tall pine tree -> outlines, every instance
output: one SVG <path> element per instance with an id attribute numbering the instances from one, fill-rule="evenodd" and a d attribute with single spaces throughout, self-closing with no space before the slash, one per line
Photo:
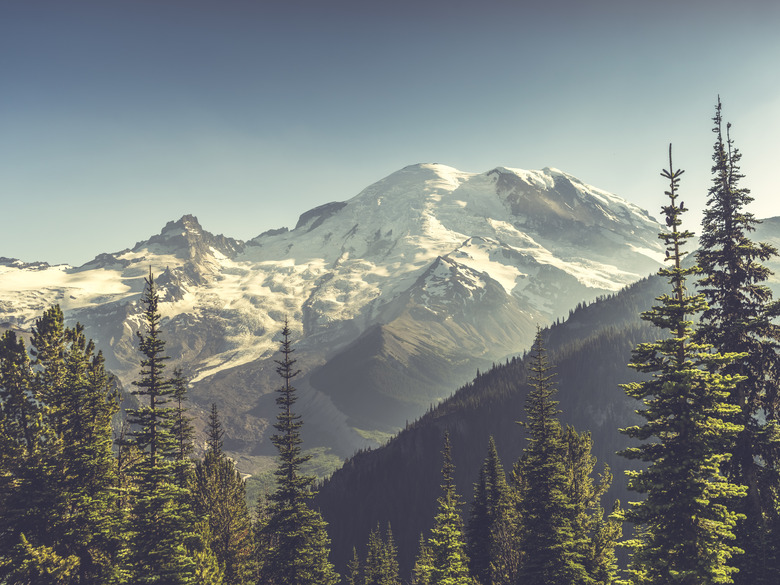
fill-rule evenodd
<path id="1" fill-rule="evenodd" d="M 430 583 L 433 566 L 431 552 L 427 545 L 426 540 L 421 533 L 418 545 L 418 551 L 412 571 L 411 582 L 412 585 L 427 585 Z"/>
<path id="2" fill-rule="evenodd" d="M 176 445 L 176 459 L 180 461 L 185 462 L 189 459 L 193 451 L 194 428 L 191 420 L 188 414 L 187 399 L 187 389 L 188 381 L 184 376 L 180 368 L 174 370 L 171 380 L 172 388 L 172 396 L 174 404 L 172 432 Z"/>
<path id="3" fill-rule="evenodd" d="M 333 585 L 340 580 L 328 559 L 330 546 L 325 523 L 319 513 L 311 509 L 309 503 L 314 494 L 314 477 L 303 475 L 300 468 L 310 457 L 302 454 L 300 433 L 302 422 L 300 415 L 294 413 L 293 406 L 297 398 L 292 380 L 299 372 L 295 367 L 290 328 L 285 320 L 280 351 L 283 357 L 277 362 L 277 372 L 282 380 L 276 401 L 280 409 L 275 426 L 278 433 L 272 436 L 272 442 L 279 452 L 279 462 L 275 474 L 278 488 L 269 496 L 270 502 L 260 538 L 263 544 L 260 583 L 271 585 Z"/>
<path id="4" fill-rule="evenodd" d="M 357 550 L 354 546 L 352 558 L 348 561 L 344 578 L 346 585 L 362 585 L 360 561 L 358 555 Z"/>
<path id="5" fill-rule="evenodd" d="M 528 443 L 513 470 L 514 480 L 518 490 L 518 514 L 521 520 L 520 541 L 520 581 L 544 585 L 568 585 L 588 582 L 582 551 L 584 535 L 576 533 L 574 525 L 575 508 L 569 493 L 569 480 L 565 463 L 567 451 L 564 433 L 558 418 L 559 410 L 553 396 L 556 390 L 553 380 L 554 373 L 547 359 L 541 331 L 539 328 L 534 342 L 528 382 L 531 388 L 526 400 L 526 422 L 522 423 L 528 431 Z"/>
<path id="6" fill-rule="evenodd" d="M 112 442 L 112 419 L 118 410 L 117 395 L 104 368 L 102 353 L 95 353 L 94 343 L 86 340 L 81 326 L 66 329 L 65 374 L 65 411 L 61 418 L 62 464 L 58 485 L 64 508 L 58 516 L 57 537 L 65 554 L 79 557 L 77 583 L 100 585 L 113 582 L 120 578 L 118 559 L 120 552 L 120 518 L 117 508 L 116 480 Z"/>
<path id="7" fill-rule="evenodd" d="M 712 353 L 711 347 L 693 341 L 693 317 L 707 307 L 703 295 L 688 295 L 686 289 L 686 279 L 699 271 L 698 267 L 684 268 L 681 263 L 684 244 L 694 234 L 680 228 L 684 204 L 678 201 L 678 188 L 681 170 L 674 170 L 669 146 L 669 168 L 661 174 L 669 180 L 668 203 L 662 207 L 669 230 L 658 235 L 665 244 L 670 267 L 659 269 L 659 275 L 667 278 L 672 290 L 658 298 L 659 303 L 641 317 L 667 333 L 667 337 L 654 342 L 641 344 L 634 350 L 632 368 L 652 376 L 646 381 L 623 385 L 628 395 L 643 402 L 638 413 L 646 422 L 623 430 L 629 437 L 643 441 L 639 446 L 625 449 L 624 456 L 648 463 L 646 469 L 629 473 L 629 488 L 647 496 L 643 501 L 634 503 L 627 512 L 627 518 L 638 526 L 638 538 L 634 540 L 631 571 L 633 582 L 663 585 L 698 583 L 730 583 L 734 570 L 729 560 L 741 551 L 732 544 L 734 526 L 739 516 L 725 504 L 744 493 L 744 488 L 729 481 L 720 470 L 729 458 L 726 449 L 730 441 L 743 428 L 730 422 L 738 408 L 726 402 L 735 381 L 712 371 L 732 360 L 735 356 Z"/>
<path id="8" fill-rule="evenodd" d="M 78 559 L 64 559 L 40 540 L 45 537 L 54 518 L 50 499 L 52 495 L 49 480 L 52 471 L 50 457 L 51 450 L 60 448 L 56 438 L 43 424 L 43 406 L 33 393 L 33 374 L 24 341 L 12 331 L 7 331 L 0 338 L 0 582 L 12 582 L 24 578 L 35 584 L 34 575 L 21 573 L 24 564 L 44 555 L 51 557 L 52 569 L 71 575 Z"/>
<path id="9" fill-rule="evenodd" d="M 399 568 L 397 558 L 397 550 L 389 523 L 383 538 L 378 524 L 370 533 L 367 545 L 366 559 L 363 564 L 362 577 L 359 572 L 355 578 L 349 575 L 355 575 L 360 566 L 355 557 L 348 567 L 348 579 L 357 579 L 358 585 L 400 585 Z"/>
<path id="10" fill-rule="evenodd" d="M 780 492 L 780 434 L 777 427 L 780 414 L 780 328 L 773 320 L 780 312 L 766 283 L 771 272 L 761 263 L 777 255 L 777 250 L 769 244 L 752 242 L 750 234 L 760 222 L 744 208 L 752 201 L 749 190 L 738 186 L 742 176 L 739 169 L 740 153 L 730 137 L 730 123 L 724 132 L 720 99 L 718 99 L 714 119 L 713 181 L 704 215 L 697 259 L 702 271 L 699 286 L 709 305 L 702 315 L 697 337 L 723 353 L 735 352 L 745 354 L 722 367 L 722 373 L 745 377 L 730 390 L 728 401 L 739 409 L 731 420 L 742 427 L 731 448 L 732 455 L 722 469 L 731 482 L 748 486 L 747 496 L 732 504 L 747 518 L 737 526 L 737 545 L 746 551 L 734 561 L 739 571 L 734 581 L 741 584 L 780 583 L 780 526 L 777 503 Z"/>
<path id="11" fill-rule="evenodd" d="M 112 448 L 111 420 L 117 409 L 116 394 L 104 369 L 102 356 L 84 335 L 82 326 L 65 327 L 62 311 L 55 305 L 38 319 L 33 330 L 31 353 L 35 358 L 30 364 L 23 344 L 11 333 L 5 335 L 0 344 L 0 374 L 2 413 L 0 425 L 5 457 L 0 457 L 0 466 L 9 482 L 2 491 L 0 507 L 4 508 L 0 548 L 8 553 L 7 559 L 0 561 L 8 582 L 50 582 L 55 578 L 64 583 L 97 584 L 116 582 L 120 577 L 118 566 L 121 545 Z"/>
<path id="12" fill-rule="evenodd" d="M 564 430 L 564 440 L 566 447 L 565 465 L 567 476 L 567 494 L 572 505 L 572 525 L 575 536 L 576 549 L 591 583 L 601 585 L 612 583 L 617 573 L 617 561 L 615 549 L 622 534 L 622 515 L 619 502 L 615 502 L 611 513 L 607 516 L 602 505 L 602 499 L 611 485 L 612 477 L 609 467 L 605 465 L 597 481 L 593 477 L 596 459 L 592 454 L 593 441 L 590 432 L 579 433 L 570 425 Z"/>
<path id="13" fill-rule="evenodd" d="M 215 403 L 209 420 L 208 435 L 208 448 L 202 461 L 198 461 L 195 466 L 193 486 L 193 508 L 198 518 L 204 519 L 208 524 L 207 542 L 214 554 L 222 572 L 225 585 L 243 585 L 250 582 L 253 568 L 253 547 L 250 518 L 246 500 L 245 483 L 233 462 L 222 452 L 222 440 L 223 432 Z"/>
<path id="14" fill-rule="evenodd" d="M 514 539 L 517 529 L 514 495 L 508 484 L 504 470 L 498 455 L 494 439 L 490 436 L 487 455 L 480 470 L 478 481 L 475 486 L 469 521 L 466 531 L 470 573 L 482 585 L 508 585 L 516 582 L 519 565 L 519 555 Z"/>
<path id="15" fill-rule="evenodd" d="M 132 489 L 128 523 L 129 552 L 126 565 L 132 582 L 138 584 L 168 583 L 174 585 L 194 583 L 197 565 L 195 551 L 203 547 L 195 528 L 195 519 L 190 506 L 188 490 L 180 485 L 177 470 L 177 444 L 173 431 L 175 409 L 169 405 L 174 391 L 171 382 L 165 375 L 165 343 L 161 336 L 160 326 L 159 295 L 150 270 L 142 302 L 144 331 L 138 332 L 142 357 L 140 380 L 133 382 L 137 389 L 133 392 L 143 401 L 138 409 L 127 411 L 131 421 L 137 427 L 132 436 L 135 445 L 142 455 L 132 470 L 134 484 Z"/>
<path id="16" fill-rule="evenodd" d="M 452 461 L 450 440 L 448 431 L 445 436 L 443 456 L 441 495 L 438 499 L 438 511 L 434 519 L 434 524 L 426 544 L 421 546 L 420 553 L 414 571 L 414 580 L 419 585 L 470 585 L 472 581 L 468 569 L 468 562 L 463 525 L 459 509 L 461 502 L 455 489 L 454 476 L 454 465 Z"/>

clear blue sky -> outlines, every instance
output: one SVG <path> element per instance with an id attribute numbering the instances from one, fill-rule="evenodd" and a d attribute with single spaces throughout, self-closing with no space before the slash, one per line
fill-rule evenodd
<path id="1" fill-rule="evenodd" d="M 752 188 L 758 216 L 780 215 L 780 187 L 775 170 L 780 162 L 780 2 L 699 0 L 441 1 L 437 0 L 283 1 L 111 0 L 6 0 L 0 3 L 0 256 L 79 265 L 101 252 L 118 251 L 158 231 L 168 221 L 193 212 L 207 230 L 246 240 L 269 228 L 294 225 L 299 214 L 318 204 L 350 198 L 371 183 L 410 163 L 437 162 L 478 173 L 501 165 L 532 169 L 551 165 L 635 202 L 657 215 L 665 186 L 660 176 L 669 142 L 675 143 L 675 165 L 686 169 L 681 189 L 688 208 L 702 205 L 709 185 L 713 109 L 718 93 L 743 158 L 744 186 Z"/>

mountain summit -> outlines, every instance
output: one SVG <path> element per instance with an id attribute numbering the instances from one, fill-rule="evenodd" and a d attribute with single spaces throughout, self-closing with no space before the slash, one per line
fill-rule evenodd
<path id="1" fill-rule="evenodd" d="M 0 262 L 0 322 L 26 330 L 47 305 L 59 302 L 70 321 L 81 321 L 106 355 L 108 364 L 127 384 L 138 372 L 136 341 L 143 279 L 151 267 L 162 290 L 163 329 L 172 366 L 181 366 L 194 384 L 191 396 L 200 406 L 216 402 L 225 414 L 227 447 L 250 458 L 272 452 L 265 439 L 275 408 L 270 393 L 276 386 L 273 364 L 277 334 L 286 316 L 292 322 L 302 375 L 298 384 L 310 443 L 330 447 L 341 457 L 414 419 L 483 367 L 528 348 L 537 324 L 549 323 L 577 304 L 614 291 L 656 270 L 664 255 L 656 234 L 662 229 L 645 210 L 555 169 L 532 171 L 501 167 L 482 173 L 468 173 L 440 164 L 415 164 L 390 174 L 347 201 L 324 204 L 302 214 L 294 229 L 270 230 L 246 242 L 207 232 L 194 216 L 186 215 L 125 251 L 101 254 L 81 267 Z"/>

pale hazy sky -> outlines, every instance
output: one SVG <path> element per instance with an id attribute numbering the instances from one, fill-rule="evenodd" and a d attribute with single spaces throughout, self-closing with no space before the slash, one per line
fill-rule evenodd
<path id="1" fill-rule="evenodd" d="M 711 119 L 718 93 L 743 158 L 744 186 L 752 189 L 758 216 L 780 215 L 780 186 L 777 179 L 780 129 L 780 1 L 586 0 L 524 2 L 520 0 L 255 1 L 143 0 L 5 0 L 0 3 L 0 256 L 80 265 L 101 252 L 116 252 L 158 232 L 166 222 L 192 212 L 209 231 L 247 240 L 270 228 L 294 225 L 300 213 L 326 202 L 351 198 L 369 184 L 411 163 L 438 162 L 471 172 L 485 172 L 497 166 L 536 169 L 551 165 L 658 213 L 666 186 L 660 176 L 669 141 L 675 145 L 675 165 L 686 169 L 680 189 L 688 207 L 701 207 L 708 189 L 712 147 Z"/>

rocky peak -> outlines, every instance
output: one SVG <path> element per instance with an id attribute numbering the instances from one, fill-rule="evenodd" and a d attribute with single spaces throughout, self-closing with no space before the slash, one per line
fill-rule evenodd
<path id="1" fill-rule="evenodd" d="M 183 232 L 194 235 L 200 235 L 203 231 L 198 219 L 193 215 L 189 214 L 185 214 L 177 221 L 169 221 L 165 226 L 161 232 L 161 235 L 174 235 L 178 233 Z"/>
<path id="2" fill-rule="evenodd" d="M 35 270 L 47 270 L 50 266 L 47 262 L 39 262 L 27 263 L 15 258 L 0 257 L 0 266 L 3 266 L 20 269 Z"/>
<path id="3" fill-rule="evenodd" d="M 221 235 L 216 236 L 204 230 L 195 216 L 187 214 L 183 216 L 177 221 L 169 221 L 158 235 L 153 236 L 147 240 L 136 244 L 132 251 L 137 251 L 145 248 L 158 253 L 167 253 L 183 259 L 198 262 L 208 257 L 214 257 L 217 253 L 229 258 L 234 257 L 244 249 L 244 243 L 240 241 Z"/>

